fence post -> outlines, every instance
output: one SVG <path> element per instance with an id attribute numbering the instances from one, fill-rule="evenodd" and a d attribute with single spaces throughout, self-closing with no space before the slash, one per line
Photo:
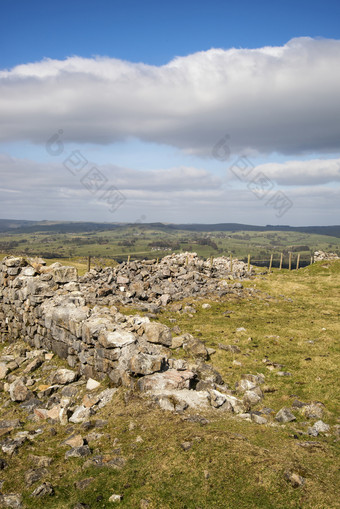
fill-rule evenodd
<path id="1" fill-rule="evenodd" d="M 248 254 L 248 259 L 247 272 L 251 271 L 250 270 L 250 254 Z"/>
<path id="2" fill-rule="evenodd" d="M 300 253 L 298 253 L 297 259 L 296 270 L 300 269 L 299 268 L 300 258 Z"/>
<path id="3" fill-rule="evenodd" d="M 213 265 L 213 256 L 211 256 L 210 259 L 210 266 L 212 269 Z"/>
<path id="4" fill-rule="evenodd" d="M 230 270 L 232 273 L 233 267 L 233 261 L 232 252 L 230 255 Z"/>
<path id="5" fill-rule="evenodd" d="M 129 265 L 131 256 L 129 253 L 128 257 L 127 262 Z"/>
<path id="6" fill-rule="evenodd" d="M 270 259 L 269 267 L 269 271 L 270 273 L 272 268 L 273 254 L 271 254 Z"/>
<path id="7" fill-rule="evenodd" d="M 88 259 L 88 273 L 90 271 L 91 267 L 91 257 L 89 254 Z"/>
<path id="8" fill-rule="evenodd" d="M 283 269 L 282 268 L 283 260 L 283 253 L 281 253 L 280 259 L 280 263 L 279 270 Z"/>
<path id="9" fill-rule="evenodd" d="M 292 252 L 289 252 L 289 270 L 291 270 L 292 260 Z"/>

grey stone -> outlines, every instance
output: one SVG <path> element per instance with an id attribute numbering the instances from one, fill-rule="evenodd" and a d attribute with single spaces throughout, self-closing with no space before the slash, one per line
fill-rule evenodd
<path id="1" fill-rule="evenodd" d="M 26 400 L 28 394 L 28 390 L 23 381 L 21 378 L 19 378 L 9 385 L 9 389 L 10 397 L 12 401 L 21 402 Z"/>
<path id="2" fill-rule="evenodd" d="M 78 378 L 78 374 L 74 371 L 63 368 L 61 368 L 57 370 L 52 379 L 52 383 L 54 384 L 65 385 L 73 382 Z"/>
<path id="3" fill-rule="evenodd" d="M 143 325 L 146 338 L 148 342 L 161 344 L 167 346 L 172 346 L 172 337 L 171 330 L 166 326 L 162 324 L 158 323 L 147 323 Z"/>
<path id="4" fill-rule="evenodd" d="M 49 482 L 45 482 L 40 485 L 32 492 L 32 496 L 37 497 L 49 496 L 53 496 L 54 494 L 54 489 L 51 483 Z"/>
<path id="5" fill-rule="evenodd" d="M 291 422 L 296 420 L 296 417 L 292 413 L 289 408 L 285 407 L 283 407 L 283 408 L 279 410 L 275 416 L 275 418 L 278 422 L 283 423 Z"/>
<path id="6" fill-rule="evenodd" d="M 90 455 L 91 453 L 91 451 L 88 445 L 82 445 L 84 446 L 76 447 L 75 447 L 71 449 L 65 453 L 65 459 L 74 458 L 85 457 Z"/>

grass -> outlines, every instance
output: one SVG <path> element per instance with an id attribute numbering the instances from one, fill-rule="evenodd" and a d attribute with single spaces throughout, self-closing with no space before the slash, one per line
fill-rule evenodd
<path id="1" fill-rule="evenodd" d="M 45 433 L 21 448 L 18 454 L 7 460 L 11 467 L 2 472 L 5 493 L 22 491 L 27 509 L 72 508 L 78 502 L 87 503 L 92 508 L 114 507 L 107 499 L 114 493 L 124 495 L 119 507 L 133 509 L 143 507 L 140 500 L 149 501 L 148 509 L 220 509 L 282 509 L 291 508 L 322 509 L 339 507 L 339 442 L 334 434 L 312 438 L 305 434 L 311 424 L 296 411 L 297 421 L 289 424 L 260 426 L 217 411 L 203 415 L 209 422 L 205 423 L 192 413 L 183 415 L 164 412 L 123 388 L 116 393 L 112 404 L 102 410 L 94 419 L 107 419 L 107 426 L 97 429 L 103 436 L 90 444 L 95 454 L 122 455 L 127 461 L 122 469 L 84 467 L 84 459 L 63 459 L 67 449 L 59 443 L 73 432 L 86 433 L 81 425 L 60 426 L 52 423 L 42 424 Z M 173 326 L 172 318 L 183 332 L 190 332 L 202 339 L 208 347 L 217 349 L 210 361 L 232 389 L 243 373 L 265 374 L 265 384 L 273 389 L 258 407 L 270 407 L 276 412 L 284 406 L 290 407 L 295 399 L 305 402 L 320 401 L 325 405 L 324 421 L 331 425 L 339 424 L 338 392 L 340 288 L 340 262 L 321 263 L 296 271 L 276 270 L 245 283 L 245 294 L 242 298 L 229 294 L 221 299 L 186 299 L 198 311 L 193 314 L 165 310 L 158 320 Z M 55 496 L 32 500 L 30 494 L 39 482 L 30 487 L 25 486 L 24 471 L 33 466 L 30 454 L 53 456 L 49 479 L 55 487 Z M 285 481 L 285 471 L 295 471 L 307 479 L 304 486 L 294 489 Z M 1 410 L 3 418 L 20 417 L 20 411 L 15 403 Z M 217 347 L 220 343 L 237 345 L 242 352 L 233 355 Z M 75 489 L 74 482 L 91 477 L 95 478 L 85 490 Z M 263 361 L 264 357 L 283 366 L 270 370 Z M 301 447 L 300 443 L 305 441 L 317 442 L 320 446 L 310 449 Z M 181 446 L 186 440 L 193 446 L 185 452 Z M 278 370 L 290 372 L 291 376 L 277 376 Z M 204 311 L 200 305 L 207 301 L 212 307 Z M 52 362 L 60 366 L 63 362 L 54 358 Z M 54 437 L 50 432 L 52 426 L 57 431 Z M 44 377 L 41 367 L 37 375 Z M 243 326 L 247 331 L 236 331 Z M 29 422 L 24 429 L 34 426 Z M 136 440 L 140 435 L 142 442 Z"/>

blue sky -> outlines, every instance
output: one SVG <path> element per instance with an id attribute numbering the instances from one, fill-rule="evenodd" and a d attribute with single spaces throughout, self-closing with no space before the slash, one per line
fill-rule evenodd
<path id="1" fill-rule="evenodd" d="M 334 224 L 340 221 L 339 195 L 340 156 L 338 123 L 340 49 L 340 3 L 333 1 L 241 1 L 181 2 L 82 0 L 51 2 L 32 0 L 1 0 L 0 5 L 0 169 L 2 176 L 0 187 L 0 217 L 39 219 L 133 221 L 142 216 L 148 221 L 191 222 L 235 222 L 289 224 Z M 91 167 L 96 167 L 124 198 L 120 206 L 111 213 L 101 193 L 89 193 L 80 178 L 71 179 L 63 162 L 75 150 L 80 151 Z M 62 128 L 63 153 L 52 156 L 46 149 L 46 142 Z M 246 157 L 251 171 L 245 179 L 231 170 L 241 157 Z M 282 193 L 291 205 L 286 210 L 275 208 L 270 197 Z M 214 156 L 214 146 L 227 137 L 228 158 Z M 258 189 L 260 175 L 264 189 Z"/>

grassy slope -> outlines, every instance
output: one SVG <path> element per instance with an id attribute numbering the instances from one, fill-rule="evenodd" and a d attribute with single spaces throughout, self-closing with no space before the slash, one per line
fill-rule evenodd
<path id="1" fill-rule="evenodd" d="M 72 508 L 76 502 L 88 503 L 92 509 L 111 507 L 108 498 L 114 492 L 125 496 L 119 507 L 139 508 L 141 499 L 150 500 L 149 508 L 225 508 L 229 509 L 264 508 L 305 508 L 322 509 L 339 507 L 339 447 L 334 435 L 315 439 L 298 434 L 308 428 L 300 416 L 295 424 L 262 427 L 218 412 L 208 416 L 209 424 L 184 420 L 183 416 L 162 412 L 133 397 L 126 402 L 121 391 L 115 395 L 114 404 L 96 418 L 109 418 L 109 425 L 97 430 L 105 435 L 91 446 L 101 452 L 116 454 L 118 448 L 128 461 L 122 470 L 82 468 L 83 460 L 73 459 L 64 462 L 65 449 L 59 443 L 74 430 L 86 435 L 81 425 L 53 426 L 57 431 L 56 437 L 49 434 L 52 424 L 45 425 L 45 432 L 33 443 L 23 447 L 11 460 L 11 468 L 3 472 L 4 492 L 24 491 L 27 508 Z M 175 317 L 182 330 L 200 334 L 207 346 L 214 347 L 221 343 L 238 345 L 242 353 L 233 355 L 218 348 L 211 361 L 223 374 L 225 381 L 231 386 L 245 373 L 262 372 L 266 377 L 266 383 L 277 391 L 265 395 L 264 405 L 277 411 L 283 406 L 290 406 L 295 398 L 305 401 L 320 400 L 326 405 L 325 422 L 335 424 L 339 415 L 336 405 L 338 378 L 340 328 L 339 324 L 340 262 L 318 264 L 296 272 L 278 271 L 249 282 L 248 286 L 256 285 L 258 292 L 255 298 L 240 300 L 226 296 L 222 301 L 209 301 L 212 309 L 202 310 L 199 302 L 195 302 L 198 312 L 192 316 L 166 311 L 159 319 L 165 323 Z M 50 480 L 56 488 L 56 496 L 33 501 L 29 494 L 39 483 L 26 489 L 23 473 L 33 462 L 28 458 L 31 453 L 55 456 L 51 469 Z M 306 485 L 294 490 L 284 479 L 285 470 L 293 470 L 306 478 Z M 265 357 L 284 366 L 282 370 L 292 372 L 292 377 L 279 377 L 261 361 Z M 74 489 L 74 481 L 93 476 L 94 480 L 86 490 Z M 305 440 L 319 441 L 321 447 L 309 450 L 301 447 L 298 442 Z M 6 418 L 19 416 L 17 406 L 12 404 L 5 410 Z M 193 447 L 185 453 L 180 444 L 184 441 L 192 441 Z M 237 327 L 246 327 L 246 332 L 236 333 Z M 233 365 L 233 359 L 242 362 L 242 367 Z M 135 442 L 139 434 L 144 442 Z M 222 314 L 230 310 L 229 318 Z M 131 421 L 136 427 L 129 429 Z"/>

